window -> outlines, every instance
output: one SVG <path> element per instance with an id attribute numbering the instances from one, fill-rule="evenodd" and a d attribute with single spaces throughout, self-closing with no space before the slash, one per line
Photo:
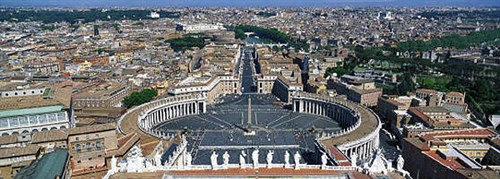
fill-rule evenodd
<path id="1" fill-rule="evenodd" d="M 81 145 L 80 144 L 76 144 L 75 149 L 77 152 L 81 152 Z"/>
<path id="2" fill-rule="evenodd" d="M 87 142 L 86 145 L 87 150 L 90 151 L 92 147 L 91 148 L 91 143 L 89 142 Z"/>
<path id="3" fill-rule="evenodd" d="M 81 163 L 80 159 L 79 161 L 78 159 L 77 163 Z"/>
<path id="4" fill-rule="evenodd" d="M 101 141 L 97 141 L 96 143 L 96 147 L 97 149 L 101 149 L 102 146 Z"/>
<path id="5" fill-rule="evenodd" d="M 79 137 L 76 137 L 75 140 L 78 141 L 79 141 Z"/>

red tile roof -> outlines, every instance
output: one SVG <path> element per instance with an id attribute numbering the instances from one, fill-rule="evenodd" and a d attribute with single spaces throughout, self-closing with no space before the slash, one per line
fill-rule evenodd
<path id="1" fill-rule="evenodd" d="M 341 166 L 350 166 L 351 164 L 350 162 L 344 154 L 336 147 L 333 147 L 329 148 L 330 153 L 339 164 Z"/>
<path id="2" fill-rule="evenodd" d="M 428 140 L 435 139 L 456 138 L 489 138 L 498 135 L 493 131 L 489 129 L 485 128 L 483 129 L 462 130 L 449 131 L 443 132 L 438 132 L 428 133 L 421 136 L 419 137 L 427 141 Z"/>
<path id="3" fill-rule="evenodd" d="M 443 165 L 448 167 L 453 170 L 459 169 L 460 168 L 464 168 L 464 166 L 459 162 L 458 162 L 456 158 L 446 159 L 443 158 L 436 153 L 436 151 L 427 151 L 423 153 L 425 154 L 431 158 L 437 161 Z"/>
<path id="4" fill-rule="evenodd" d="M 412 114 L 417 115 L 415 116 L 422 120 L 430 124 L 432 124 L 432 119 L 419 110 L 417 109 L 419 108 L 411 107 L 410 107 L 408 111 Z"/>
<path id="5" fill-rule="evenodd" d="M 432 94 L 438 93 L 438 91 L 430 89 L 417 89 L 416 92 L 419 93 L 417 92 L 426 93 L 434 93 Z"/>
<path id="6" fill-rule="evenodd" d="M 462 97 L 465 95 L 459 92 L 448 92 L 446 95 L 447 96 L 451 96 Z"/>

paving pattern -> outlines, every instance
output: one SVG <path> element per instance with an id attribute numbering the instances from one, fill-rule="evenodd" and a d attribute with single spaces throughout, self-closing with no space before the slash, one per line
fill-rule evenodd
<path id="1" fill-rule="evenodd" d="M 271 149 L 274 153 L 273 163 L 284 163 L 284 156 L 286 150 L 291 154 L 290 163 L 293 163 L 293 154 L 298 150 L 302 156 L 302 162 L 312 164 L 318 164 L 319 155 L 316 149 L 314 139 L 317 133 L 322 131 L 329 132 L 336 131 L 341 129 L 339 125 L 335 120 L 322 116 L 296 113 L 279 106 L 271 105 L 276 101 L 276 97 L 272 95 L 254 94 L 245 94 L 241 95 L 229 95 L 218 99 L 219 103 L 208 106 L 208 112 L 200 115 L 183 117 L 170 121 L 165 122 L 156 127 L 160 130 L 171 132 L 184 132 L 188 133 L 188 150 L 193 154 L 193 164 L 210 164 L 210 155 L 215 150 L 219 155 L 219 161 L 222 162 L 222 155 L 226 150 L 230 155 L 230 163 L 239 163 L 239 155 L 243 149 L 247 155 L 247 163 L 251 163 L 251 155 L 252 151 L 258 148 L 260 154 L 259 163 L 266 163 L 265 156 Z M 248 98 L 252 98 L 252 121 L 250 130 L 255 131 L 255 135 L 251 136 L 243 135 L 247 131 L 248 121 Z"/>

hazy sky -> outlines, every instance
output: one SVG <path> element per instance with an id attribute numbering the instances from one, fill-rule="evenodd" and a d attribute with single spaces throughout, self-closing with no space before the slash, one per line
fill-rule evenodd
<path id="1" fill-rule="evenodd" d="M 278 7 L 295 7 L 299 6 L 316 7 L 358 6 L 436 6 L 464 6 L 487 7 L 500 7 L 500 0 L 0 0 L 0 6 L 3 7 L 117 7 L 115 6 L 122 7 Z"/>

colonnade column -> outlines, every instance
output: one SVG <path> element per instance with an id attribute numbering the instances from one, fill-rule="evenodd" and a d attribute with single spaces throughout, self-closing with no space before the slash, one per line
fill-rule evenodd
<path id="1" fill-rule="evenodd" d="M 199 114 L 199 102 L 196 101 L 194 105 L 195 110 L 195 114 Z"/>
<path id="2" fill-rule="evenodd" d="M 303 112 L 304 107 L 304 103 L 302 99 L 299 101 L 299 112 Z"/>
<path id="3" fill-rule="evenodd" d="M 294 112 L 298 112 L 298 110 L 297 107 L 298 109 L 297 104 L 298 104 L 297 100 L 293 100 L 292 103 L 292 109 Z"/>

